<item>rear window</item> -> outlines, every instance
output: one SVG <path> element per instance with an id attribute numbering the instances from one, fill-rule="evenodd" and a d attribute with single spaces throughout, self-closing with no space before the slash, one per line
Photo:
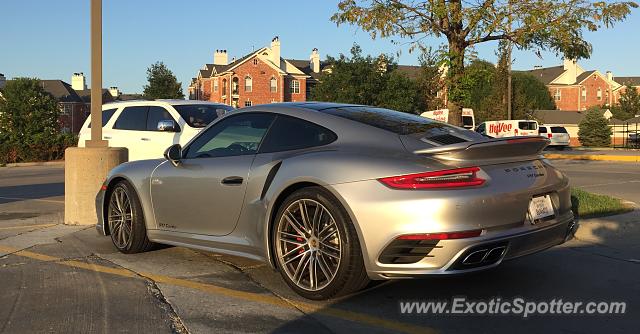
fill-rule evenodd
<path id="1" fill-rule="evenodd" d="M 546 127 L 540 127 L 539 132 L 540 133 L 547 133 L 547 131 Z"/>
<path id="2" fill-rule="evenodd" d="M 537 123 L 535 122 L 528 122 L 524 121 L 522 122 L 518 122 L 518 125 L 519 129 L 524 130 L 536 130 L 537 128 Z"/>
<path id="3" fill-rule="evenodd" d="M 437 122 L 421 116 L 396 111 L 382 108 L 366 107 L 355 106 L 357 107 L 344 107 L 323 109 L 319 111 L 332 115 L 344 118 L 385 130 L 390 131 L 399 135 L 407 135 L 419 133 L 423 133 L 436 128 L 440 129 L 451 128 L 446 124 Z"/>
<path id="4" fill-rule="evenodd" d="M 473 117 L 469 116 L 462 116 L 463 126 L 473 126 Z"/>
<path id="5" fill-rule="evenodd" d="M 218 105 L 196 104 L 188 104 L 184 105 L 173 105 L 174 108 L 186 122 L 190 126 L 194 128 L 203 128 L 219 117 L 233 110 L 232 106 Z"/>
<path id="6" fill-rule="evenodd" d="M 117 109 L 118 108 L 114 108 L 112 109 L 103 110 L 102 113 L 102 126 L 104 127 L 108 122 L 114 114 Z M 90 117 L 89 118 L 89 123 L 88 128 L 91 128 L 91 124 Z"/>
<path id="7" fill-rule="evenodd" d="M 551 127 L 551 132 L 554 133 L 567 133 L 567 130 L 563 127 Z"/>
<path id="8" fill-rule="evenodd" d="M 271 127 L 265 139 L 260 148 L 261 153 L 275 152 L 314 147 L 329 144 L 337 139 L 336 134 L 326 128 L 304 120 L 292 117 L 279 115 L 274 123 Z"/>

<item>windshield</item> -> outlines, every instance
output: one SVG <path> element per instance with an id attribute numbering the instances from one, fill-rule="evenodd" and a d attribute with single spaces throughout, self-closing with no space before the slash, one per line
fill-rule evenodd
<path id="1" fill-rule="evenodd" d="M 173 105 L 174 108 L 186 122 L 190 126 L 194 128 L 203 128 L 219 117 L 233 110 L 232 106 L 207 104 L 187 104 L 185 105 Z"/>

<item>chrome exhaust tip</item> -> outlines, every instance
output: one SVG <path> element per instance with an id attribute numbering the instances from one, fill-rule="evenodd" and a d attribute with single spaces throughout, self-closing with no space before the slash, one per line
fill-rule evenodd
<path id="1" fill-rule="evenodd" d="M 463 259 L 462 264 L 467 265 L 475 265 L 481 263 L 485 258 L 488 252 L 488 249 L 482 249 L 470 253 Z"/>

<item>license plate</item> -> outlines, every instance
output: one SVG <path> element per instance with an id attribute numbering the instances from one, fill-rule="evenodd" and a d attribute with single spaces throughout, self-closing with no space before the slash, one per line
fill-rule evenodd
<path id="1" fill-rule="evenodd" d="M 531 218 L 531 223 L 534 224 L 539 220 L 554 215 L 554 212 L 550 196 L 548 194 L 543 196 L 533 197 L 529 205 L 529 214 Z"/>

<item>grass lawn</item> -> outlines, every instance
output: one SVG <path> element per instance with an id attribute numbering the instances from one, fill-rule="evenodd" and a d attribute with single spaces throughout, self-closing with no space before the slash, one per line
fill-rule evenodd
<path id="1" fill-rule="evenodd" d="M 573 188 L 571 199 L 574 212 L 577 210 L 579 217 L 583 218 L 605 216 L 628 212 L 634 210 L 631 206 L 623 203 L 622 200 L 610 196 L 591 193 L 577 188 Z"/>

